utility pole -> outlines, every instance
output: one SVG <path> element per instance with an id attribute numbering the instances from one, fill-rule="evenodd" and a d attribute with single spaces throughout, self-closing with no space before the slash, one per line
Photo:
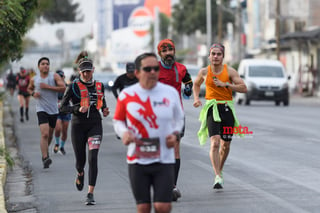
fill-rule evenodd
<path id="1" fill-rule="evenodd" d="M 237 61 L 240 61 L 242 58 L 242 50 L 241 37 L 242 31 L 241 18 L 241 7 L 240 2 L 239 0 L 237 1 L 236 16 L 235 14 L 236 22 L 236 28 L 235 37 L 237 53 L 236 57 Z"/>
<path id="2" fill-rule="evenodd" d="M 220 42 L 221 44 L 222 40 L 222 26 L 223 16 L 221 4 L 221 0 L 216 0 L 216 4 L 218 5 L 217 10 L 218 8 L 218 42 Z"/>
<path id="3" fill-rule="evenodd" d="M 212 28 L 211 15 L 212 17 L 211 12 L 211 0 L 206 0 L 206 20 L 207 36 L 207 48 L 210 48 L 212 42 L 211 38 L 212 34 Z"/>
<path id="4" fill-rule="evenodd" d="M 276 0 L 276 54 L 278 61 L 280 58 L 280 15 L 281 17 L 280 10 L 280 0 Z"/>
<path id="5" fill-rule="evenodd" d="M 154 25 L 154 44 L 153 44 L 155 51 L 157 48 L 157 44 L 159 43 L 160 39 L 160 22 L 159 13 L 159 9 L 160 8 L 156 7 L 154 9 L 155 18 Z"/>

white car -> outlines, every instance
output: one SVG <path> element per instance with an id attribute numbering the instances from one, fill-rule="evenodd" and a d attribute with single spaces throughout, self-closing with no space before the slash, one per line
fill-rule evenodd
<path id="1" fill-rule="evenodd" d="M 247 86 L 247 93 L 236 93 L 235 98 L 234 97 L 236 103 L 240 104 L 244 102 L 246 105 L 250 105 L 250 101 L 257 101 L 261 100 L 274 101 L 277 106 L 283 101 L 284 106 L 289 106 L 289 96 L 288 79 L 291 79 L 286 74 L 285 69 L 281 62 L 277 60 L 263 59 L 243 59 L 239 65 L 238 72 L 240 76 L 245 82 Z"/>

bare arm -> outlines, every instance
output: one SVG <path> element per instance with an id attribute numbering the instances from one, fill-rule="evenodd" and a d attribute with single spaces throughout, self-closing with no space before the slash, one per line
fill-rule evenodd
<path id="1" fill-rule="evenodd" d="M 236 92 L 242 93 L 246 93 L 247 92 L 247 88 L 243 80 L 239 75 L 237 71 L 231 67 L 228 68 L 229 72 L 229 75 L 232 82 L 233 83 L 229 85 L 229 88 Z"/>
<path id="2" fill-rule="evenodd" d="M 194 81 L 193 88 L 194 103 L 193 104 L 194 107 L 198 107 L 202 105 L 202 104 L 199 98 L 200 88 L 201 85 L 204 81 L 205 77 L 207 73 L 207 67 L 200 69 L 196 78 Z"/>
<path id="3" fill-rule="evenodd" d="M 228 67 L 228 69 L 229 79 L 231 80 L 231 84 L 228 84 L 230 83 L 220 81 L 218 78 L 215 78 L 214 81 L 215 85 L 219 87 L 225 87 L 227 86 L 233 91 L 241 93 L 245 93 L 247 92 L 247 88 L 244 82 L 240 77 L 238 73 L 234 68 L 230 67 Z"/>
<path id="4" fill-rule="evenodd" d="M 56 73 L 54 73 L 54 79 L 56 83 L 56 86 L 52 86 L 44 83 L 40 83 L 40 88 L 42 89 L 46 89 L 51 90 L 57 92 L 64 92 L 66 88 L 65 84 L 62 78 Z"/>
<path id="5" fill-rule="evenodd" d="M 27 90 L 29 94 L 32 94 L 33 93 L 35 88 L 34 85 L 34 80 L 32 77 L 31 79 L 28 86 Z"/>

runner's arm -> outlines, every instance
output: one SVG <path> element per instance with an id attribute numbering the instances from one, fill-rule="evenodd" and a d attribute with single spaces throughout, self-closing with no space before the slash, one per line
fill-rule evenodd
<path id="1" fill-rule="evenodd" d="M 71 83 L 67 88 L 62 99 L 60 103 L 60 106 L 59 111 L 63 113 L 68 113 L 79 114 L 80 102 L 71 106 L 70 103 L 71 98 L 74 96 L 74 92 L 72 88 L 74 83 Z"/>
<path id="2" fill-rule="evenodd" d="M 113 94 L 116 99 L 118 98 L 118 94 L 119 82 L 120 81 L 119 77 L 115 80 L 114 84 L 111 89 Z"/>
<path id="3" fill-rule="evenodd" d="M 239 75 L 237 71 L 231 67 L 228 67 L 228 68 L 230 79 L 232 83 L 228 85 L 230 89 L 231 89 L 236 92 L 242 93 L 246 93 L 247 92 L 247 88 L 243 80 Z"/>
<path id="4" fill-rule="evenodd" d="M 192 79 L 189 72 L 186 69 L 186 73 L 183 79 L 182 78 L 182 82 L 186 85 L 185 86 L 183 91 L 186 96 L 191 96 L 192 94 L 192 90 L 193 84 Z"/>
<path id="5" fill-rule="evenodd" d="M 201 101 L 199 100 L 200 88 L 201 85 L 204 81 L 204 77 L 207 73 L 207 68 L 205 67 L 200 69 L 196 78 L 194 81 L 193 88 L 194 104 L 196 104 L 194 103 Z"/>
<path id="6" fill-rule="evenodd" d="M 64 92 L 66 88 L 64 80 L 56 73 L 54 73 L 54 78 L 56 85 L 57 86 L 52 86 L 44 83 L 40 83 L 40 88 L 42 89 L 46 89 L 51 90 L 57 92 Z"/>

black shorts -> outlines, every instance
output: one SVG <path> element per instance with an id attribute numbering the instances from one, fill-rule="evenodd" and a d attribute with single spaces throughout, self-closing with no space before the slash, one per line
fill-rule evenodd
<path id="1" fill-rule="evenodd" d="M 207 118 L 207 124 L 209 135 L 210 137 L 216 135 L 220 135 L 222 140 L 227 141 L 232 141 L 233 131 L 228 131 L 230 130 L 230 128 L 233 130 L 235 120 L 232 111 L 227 104 L 218 104 L 218 108 L 220 119 L 221 117 L 221 122 L 216 122 L 214 121 L 213 110 L 213 106 L 208 109 Z"/>
<path id="2" fill-rule="evenodd" d="M 19 90 L 18 95 L 21 95 L 25 97 L 25 98 L 30 96 L 30 94 L 28 92 L 24 91 L 20 91 Z"/>
<path id="3" fill-rule="evenodd" d="M 45 123 L 49 123 L 49 125 L 51 128 L 55 128 L 56 124 L 56 122 L 58 114 L 55 114 L 51 115 L 43 111 L 39 112 L 37 112 L 38 121 L 38 125 L 44 124 Z"/>
<path id="4" fill-rule="evenodd" d="M 133 164 L 129 164 L 128 167 L 129 175 L 132 191 L 134 195 L 137 204 L 147 203 L 151 203 L 151 197 L 150 193 L 151 185 L 153 188 L 153 202 L 163 202 L 167 203 L 172 202 L 172 191 L 174 184 L 174 164 L 153 163 L 149 165 Z"/>

